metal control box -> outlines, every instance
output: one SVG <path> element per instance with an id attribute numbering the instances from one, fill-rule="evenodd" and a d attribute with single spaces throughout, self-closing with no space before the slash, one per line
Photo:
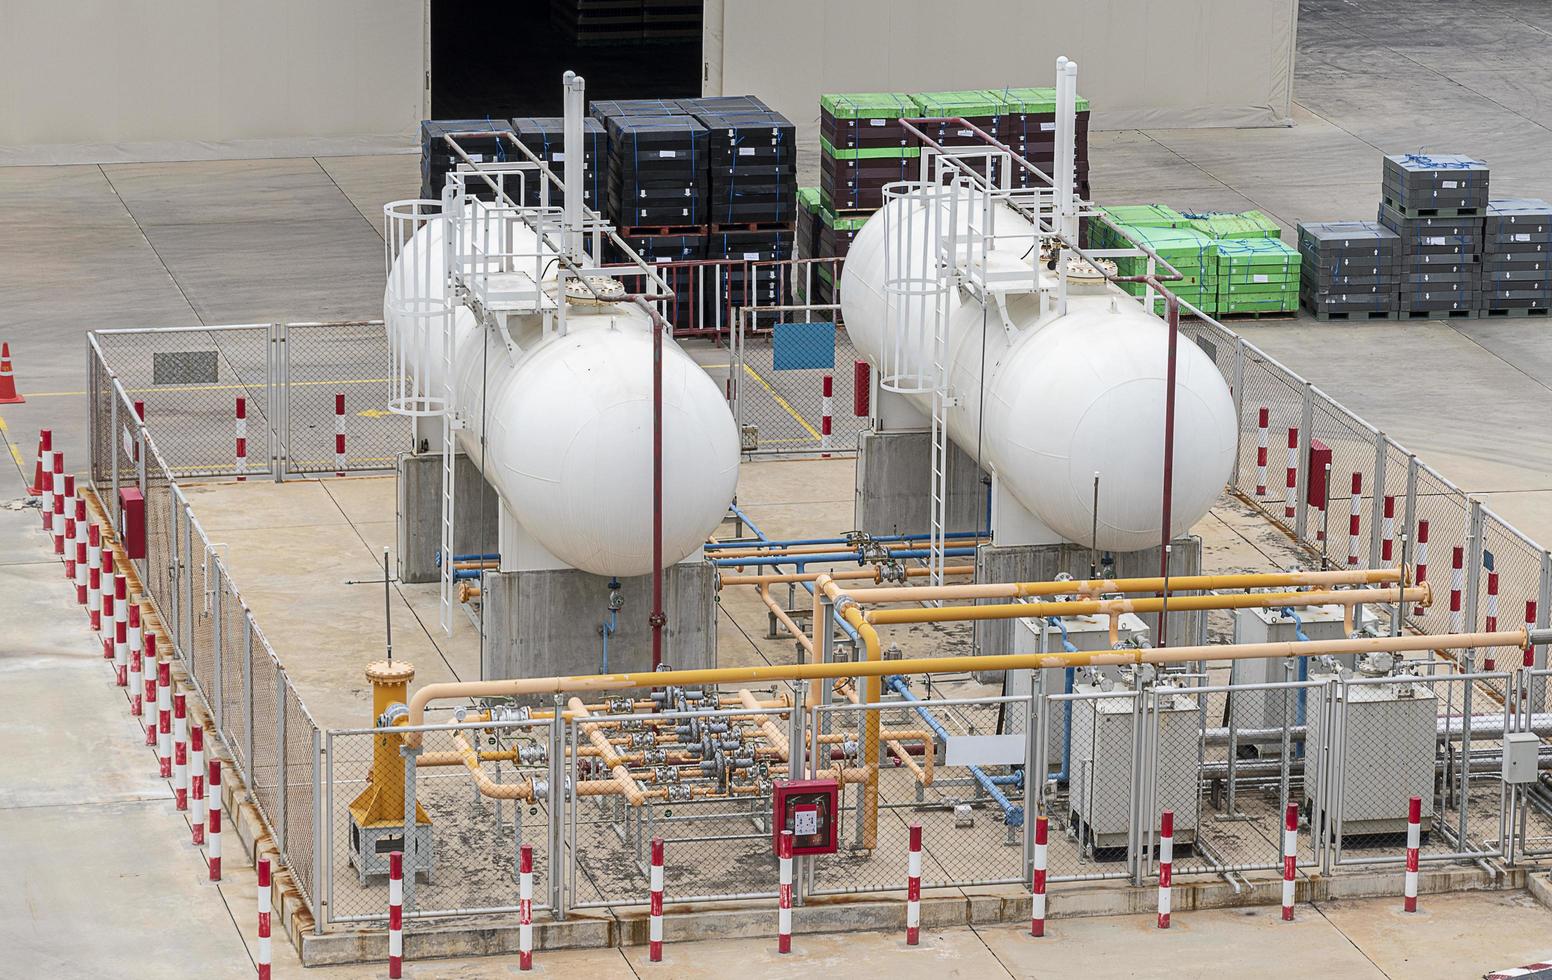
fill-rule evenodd
<path id="1" fill-rule="evenodd" d="M 1245 608 L 1233 610 L 1233 642 L 1239 644 L 1299 642 L 1299 630 L 1311 641 L 1347 638 L 1343 607 L 1336 604 L 1293 609 L 1297 619 L 1286 610 L 1277 608 Z M 1240 732 L 1246 733 L 1245 745 L 1255 744 L 1260 756 L 1279 752 L 1278 741 L 1258 741 L 1250 733 L 1280 730 L 1284 723 L 1285 701 L 1291 700 L 1292 715 L 1291 724 L 1300 724 L 1307 692 L 1298 692 L 1290 699 L 1281 691 L 1234 691 L 1230 697 L 1232 725 Z M 1231 662 L 1230 681 L 1233 685 L 1277 683 L 1299 678 L 1297 665 L 1292 679 L 1288 677 L 1284 657 L 1237 659 Z M 1378 617 L 1365 607 L 1354 621 L 1355 626 L 1377 627 Z M 1333 659 L 1350 668 L 1355 665 L 1355 655 L 1344 655 Z"/>
<path id="2" fill-rule="evenodd" d="M 1109 630 L 1109 616 L 1071 616 L 1059 618 L 1060 626 L 1047 624 L 1042 638 L 1042 620 L 1019 620 L 1014 623 L 1012 653 L 1065 652 L 1064 639 L 1080 652 L 1104 651 L 1112 648 Z M 1062 769 L 1066 746 L 1065 725 L 1067 710 L 1064 702 L 1055 702 L 1047 720 L 1046 737 L 1048 771 L 1056 772 Z M 991 673 L 1002 674 L 1003 695 L 1028 697 L 1035 671 L 1025 669 Z M 1150 632 L 1147 624 L 1138 616 L 1127 613 L 1118 617 L 1117 640 L 1123 643 L 1146 640 Z M 1067 691 L 1066 668 L 1046 668 L 1041 670 L 1044 694 L 1049 695 L 1061 694 Z M 1100 668 L 1108 676 L 1115 677 L 1115 668 Z M 977 680 L 988 682 L 994 678 L 978 676 Z"/>
<path id="3" fill-rule="evenodd" d="M 1503 737 L 1503 758 L 1502 777 L 1505 784 L 1520 785 L 1535 782 L 1538 777 L 1538 757 L 1541 740 L 1539 736 L 1531 732 L 1510 732 Z"/>
<path id="4" fill-rule="evenodd" d="M 121 548 L 128 559 L 143 559 L 145 555 L 146 541 L 145 502 L 141 491 L 137 488 L 121 487 L 119 491 L 119 507 L 117 531 Z"/>
<path id="5" fill-rule="evenodd" d="M 1093 852 L 1127 846 L 1132 777 L 1133 742 L 1136 720 L 1133 697 L 1104 696 L 1100 688 L 1086 684 L 1078 684 L 1075 693 L 1100 696 L 1075 699 L 1072 703 L 1072 740 L 1070 756 L 1069 789 L 1071 821 L 1085 850 Z M 1198 754 L 1202 733 L 1201 718 L 1196 699 L 1183 694 L 1171 694 L 1161 689 L 1158 694 L 1156 809 L 1174 811 L 1174 839 L 1178 845 L 1194 842 L 1199 821 Z"/>
<path id="6" fill-rule="evenodd" d="M 773 817 L 772 822 L 772 836 L 773 854 L 778 852 L 780 834 L 785 829 L 793 832 L 793 855 L 836 853 L 838 841 L 839 803 L 838 784 L 835 780 L 795 780 L 774 783 L 772 790 Z"/>
<path id="7" fill-rule="evenodd" d="M 1381 683 L 1334 684 L 1330 687 L 1338 720 L 1339 741 L 1330 754 L 1338 768 L 1327 770 L 1327 752 L 1312 749 L 1326 744 L 1330 722 L 1320 702 L 1312 700 L 1307 720 L 1304 787 L 1311 815 L 1339 825 L 1343 837 L 1406 833 L 1409 797 L 1422 798 L 1422 830 L 1427 833 L 1432 823 L 1437 749 L 1437 699 L 1430 687 L 1407 677 Z"/>

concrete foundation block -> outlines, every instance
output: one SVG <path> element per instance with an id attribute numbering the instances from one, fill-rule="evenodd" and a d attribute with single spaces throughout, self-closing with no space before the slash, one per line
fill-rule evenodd
<path id="1" fill-rule="evenodd" d="M 858 434 L 855 489 L 855 527 L 872 534 L 925 533 L 930 530 L 931 520 L 929 491 L 930 481 L 931 436 L 925 431 L 880 432 L 866 431 Z M 985 526 L 987 519 L 987 486 L 973 458 L 950 441 L 947 464 L 946 530 L 953 531 L 974 531 Z"/>
<path id="2" fill-rule="evenodd" d="M 400 454 L 397 463 L 397 550 L 399 579 L 407 583 L 437 582 L 439 571 L 434 560 L 441 543 L 441 503 L 442 455 L 431 454 Z M 500 499 L 479 471 L 463 453 L 455 456 L 455 507 L 454 554 L 496 553 L 499 549 L 499 527 Z"/>
<path id="3" fill-rule="evenodd" d="M 600 628 L 608 616 L 609 578 L 574 569 L 486 572 L 481 583 L 486 636 L 481 668 L 484 679 L 596 673 L 603 670 L 603 639 Z M 664 575 L 664 607 L 667 618 L 664 634 L 663 661 L 673 667 L 690 669 L 716 666 L 714 567 L 703 561 L 686 561 L 670 567 Z M 617 614 L 608 645 L 608 672 L 651 670 L 651 575 L 620 579 L 624 603 Z"/>
<path id="4" fill-rule="evenodd" d="M 1078 579 L 1089 579 L 1093 555 L 1087 547 L 1070 543 L 1044 545 L 982 545 L 976 556 L 976 580 L 982 582 L 1051 581 L 1064 572 Z M 1014 621 L 1010 620 L 990 620 L 975 623 L 976 652 L 980 654 L 1003 654 L 1012 651 Z M 1153 577 L 1159 574 L 1161 548 L 1113 554 L 1115 578 Z M 1195 575 L 1201 572 L 1202 543 L 1200 538 L 1190 536 L 1177 539 L 1172 546 L 1170 563 L 1171 575 Z M 1196 644 L 1200 625 L 1199 612 L 1170 613 L 1169 646 Z M 1149 624 L 1153 645 L 1158 645 L 1158 614 L 1146 614 L 1141 617 Z M 996 604 L 1006 600 L 980 600 L 979 604 Z"/>

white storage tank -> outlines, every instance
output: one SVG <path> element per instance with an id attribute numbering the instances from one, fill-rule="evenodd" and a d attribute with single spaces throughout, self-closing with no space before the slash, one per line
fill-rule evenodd
<path id="1" fill-rule="evenodd" d="M 457 445 L 479 467 L 527 534 L 560 563 L 596 574 L 625 577 L 652 572 L 652 457 L 653 400 L 651 319 L 638 306 L 623 303 L 603 306 L 572 305 L 567 312 L 567 334 L 544 337 L 539 315 L 513 317 L 510 331 L 518 349 L 510 352 L 497 331 L 481 331 L 468 307 L 456 309 L 455 389 L 463 427 L 455 431 Z M 663 559 L 665 567 L 694 554 L 720 522 L 735 492 L 740 449 L 736 426 L 719 386 L 670 338 L 663 339 Z M 414 314 L 435 304 L 425 300 L 443 280 L 443 220 L 432 219 L 406 242 L 390 274 L 383 307 L 387 329 L 406 341 L 418 327 Z M 415 364 L 429 377 L 428 391 L 441 392 L 440 343 L 430 343 L 430 364 Z M 518 240 L 491 251 L 535 252 L 543 249 L 524 228 Z M 554 295 L 553 261 L 545 288 Z M 481 459 L 481 433 L 487 438 L 488 458 Z"/>
<path id="2" fill-rule="evenodd" d="M 1043 311 L 1037 293 L 1009 293 L 1004 311 L 983 306 L 971 291 L 956 288 L 948 291 L 947 350 L 951 405 L 946 416 L 949 435 L 966 453 L 979 454 L 1010 494 L 1060 539 L 1089 545 L 1093 531 L 1093 478 L 1101 474 L 1097 547 L 1114 551 L 1138 551 L 1160 543 L 1167 325 L 1114 286 L 1071 291 L 1066 315 Z M 1184 534 L 1213 506 L 1231 474 L 1239 434 L 1232 398 L 1215 364 L 1185 336 L 1178 342 L 1171 538 Z M 917 191 L 887 203 L 856 235 L 843 269 L 841 295 L 846 328 L 856 346 L 877 368 L 896 337 L 914 337 L 930 345 L 931 327 L 898 327 L 887 339 L 886 275 L 924 279 L 936 276 L 930 236 L 892 234 L 888 223 L 909 221 L 916 230 L 930 227 L 926 209 L 944 207 Z M 1031 223 L 999 203 L 986 265 L 1001 271 L 1032 268 Z M 967 237 L 970 214 L 981 224 L 980 203 L 966 195 L 957 210 L 957 225 Z M 931 394 L 906 394 L 925 413 L 930 413 Z M 931 364 L 930 351 L 918 351 L 916 361 Z"/>

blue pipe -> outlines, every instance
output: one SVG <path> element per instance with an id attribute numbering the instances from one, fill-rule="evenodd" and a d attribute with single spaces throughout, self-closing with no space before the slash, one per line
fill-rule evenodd
<path id="1" fill-rule="evenodd" d="M 599 673 L 606 675 L 609 671 L 608 644 L 609 638 L 615 631 L 617 626 L 617 610 L 611 609 L 607 620 L 602 624 L 601 633 L 602 640 L 601 665 Z"/>
<path id="2" fill-rule="evenodd" d="M 1022 826 L 1024 815 L 1023 808 L 1012 803 L 1000 789 L 998 779 L 1003 779 L 1005 784 L 1008 777 L 992 777 L 976 766 L 968 766 L 969 770 L 980 786 L 1004 812 L 1008 826 Z M 885 685 L 911 704 L 919 715 L 940 739 L 946 740 L 950 737 L 948 732 L 931 714 L 917 697 L 911 692 L 905 679 L 898 675 L 891 675 L 884 678 Z"/>
<path id="3" fill-rule="evenodd" d="M 1305 725 L 1306 705 L 1306 689 L 1300 687 L 1295 694 L 1295 723 L 1299 725 Z M 1280 611 L 1293 619 L 1297 639 L 1302 642 L 1308 642 L 1309 638 L 1302 629 L 1302 619 L 1293 607 L 1285 607 Z M 1297 679 L 1301 682 L 1308 680 L 1308 657 L 1298 657 Z M 1302 755 L 1303 747 L 1302 742 L 1297 750 Z"/>
<path id="4" fill-rule="evenodd" d="M 757 539 L 762 543 L 768 541 L 767 537 L 760 529 L 736 503 L 729 504 L 729 510 L 738 517 L 747 528 L 754 533 Z M 716 547 L 719 545 L 709 544 L 705 547 Z"/>
<path id="5" fill-rule="evenodd" d="M 764 566 L 774 566 L 797 563 L 794 556 L 773 555 L 736 558 L 725 558 L 713 559 L 713 564 L 719 567 Z M 818 554 L 805 554 L 801 556 L 803 564 L 819 562 L 824 563 L 855 561 L 862 564 L 861 553 L 853 551 Z M 893 558 L 926 558 L 931 556 L 931 549 L 902 549 L 890 553 Z M 974 555 L 977 551 L 974 547 L 944 548 L 943 553 L 945 557 L 961 557 Z"/>
<path id="6" fill-rule="evenodd" d="M 771 540 L 759 535 L 756 539 L 731 539 L 707 543 L 704 547 L 709 550 L 734 547 L 745 547 L 757 545 L 767 545 L 773 547 L 784 547 L 833 544 L 844 545 L 849 543 L 849 539 L 841 537 L 777 540 Z M 894 543 L 930 540 L 931 535 L 926 533 L 912 533 L 910 534 L 880 535 L 869 536 L 871 541 L 882 543 Z M 957 539 L 984 536 L 985 532 L 967 531 L 945 532 L 944 539 Z M 758 533 L 758 529 L 744 517 L 744 523 Z"/>
<path id="7" fill-rule="evenodd" d="M 454 580 L 471 579 L 479 579 L 483 574 L 485 570 L 481 569 L 456 569 L 452 572 Z"/>
<path id="8" fill-rule="evenodd" d="M 1063 728 L 1062 765 L 1060 771 L 1054 774 L 1059 783 L 1067 781 L 1070 764 L 1072 700 L 1063 701 Z M 1070 639 L 1064 623 L 1059 617 L 1050 617 L 1048 621 L 1061 631 L 1061 640 L 1064 650 L 1069 653 L 1078 653 L 1077 649 Z M 1076 669 L 1068 667 L 1064 669 L 1064 694 L 1070 694 L 1074 691 Z"/>

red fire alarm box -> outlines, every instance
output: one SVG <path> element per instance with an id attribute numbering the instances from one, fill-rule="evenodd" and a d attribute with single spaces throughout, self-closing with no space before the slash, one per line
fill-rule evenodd
<path id="1" fill-rule="evenodd" d="M 117 531 L 121 547 L 126 557 L 132 559 L 143 559 L 145 555 L 145 515 L 144 496 L 138 488 L 121 488 L 119 492 L 119 519 Z"/>
<path id="2" fill-rule="evenodd" d="M 1311 439 L 1308 451 L 1307 484 L 1306 502 L 1309 506 L 1319 509 L 1325 509 L 1328 497 L 1327 475 L 1333 459 L 1331 448 L 1318 439 Z"/>
<path id="3" fill-rule="evenodd" d="M 838 783 L 833 780 L 796 780 L 775 783 L 773 787 L 773 853 L 777 848 L 781 830 L 793 830 L 793 855 L 836 853 L 838 837 Z"/>

